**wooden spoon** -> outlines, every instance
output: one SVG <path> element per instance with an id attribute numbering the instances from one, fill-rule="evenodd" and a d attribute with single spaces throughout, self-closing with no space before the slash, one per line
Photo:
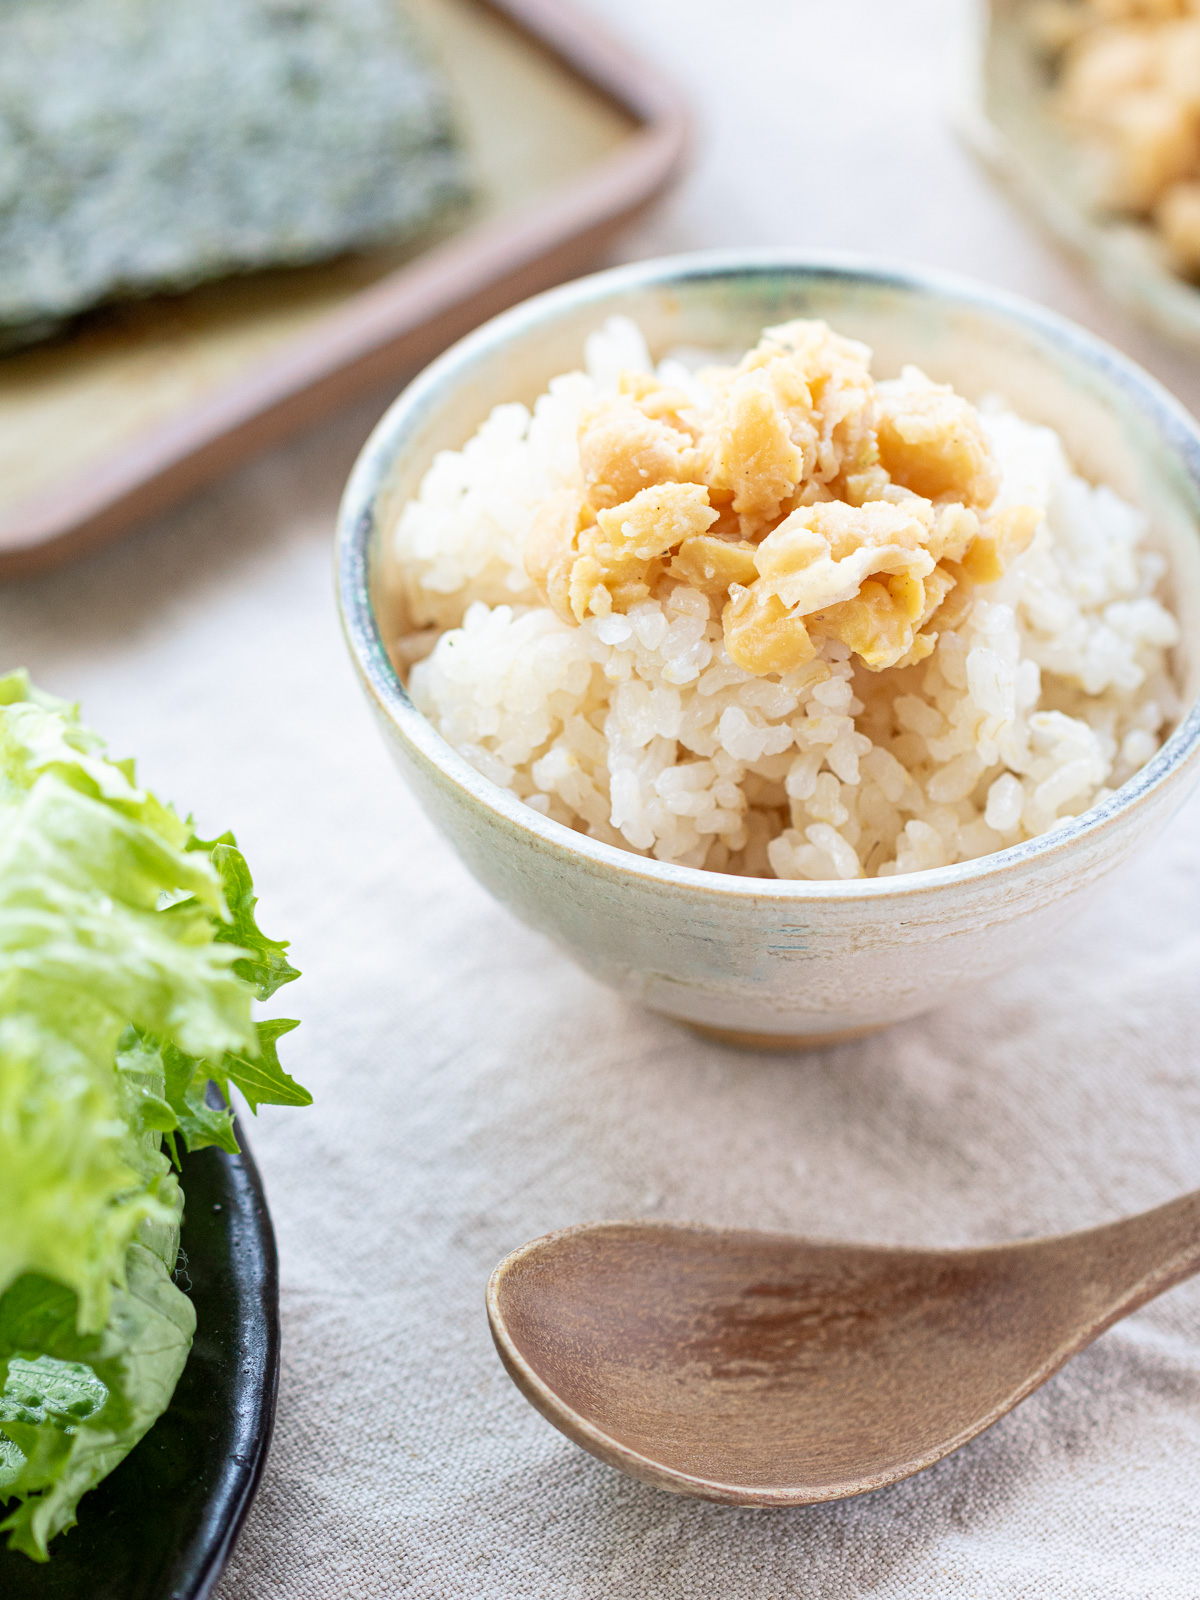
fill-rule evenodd
<path id="1" fill-rule="evenodd" d="M 488 1316 L 501 1359 L 526 1398 L 565 1435 L 607 1463 L 660 1488 L 722 1502 L 758 1506 L 799 1505 L 856 1495 L 907 1477 L 933 1464 L 992 1425 L 1117 1320 L 1200 1269 L 1200 1192 L 1132 1218 L 1071 1235 L 971 1250 L 918 1250 L 817 1242 L 789 1235 L 654 1222 L 603 1223 L 560 1230 L 526 1244 L 501 1261 L 488 1284 Z"/>

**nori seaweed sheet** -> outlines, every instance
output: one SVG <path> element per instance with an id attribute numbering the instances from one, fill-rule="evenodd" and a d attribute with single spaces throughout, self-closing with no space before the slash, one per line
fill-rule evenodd
<path id="1" fill-rule="evenodd" d="M 421 51 L 395 0 L 0 0 L 0 343 L 37 335 L 77 312 L 111 297 L 179 289 L 228 273 L 311 261 L 418 230 L 466 192 L 465 170 L 442 82 Z"/>

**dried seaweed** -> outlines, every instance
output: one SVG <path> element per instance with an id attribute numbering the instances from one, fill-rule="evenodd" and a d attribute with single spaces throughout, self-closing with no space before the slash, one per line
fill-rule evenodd
<path id="1" fill-rule="evenodd" d="M 69 315 L 112 297 L 179 289 L 232 272 L 311 261 L 418 230 L 465 192 L 464 166 L 442 80 L 424 57 L 394 0 L 0 0 L 0 340 L 39 336 Z"/>

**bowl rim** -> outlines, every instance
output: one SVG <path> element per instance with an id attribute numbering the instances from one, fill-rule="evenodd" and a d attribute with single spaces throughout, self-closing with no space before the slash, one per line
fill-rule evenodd
<path id="1" fill-rule="evenodd" d="M 879 878 L 804 880 L 747 877 L 665 862 L 589 837 L 545 816 L 487 778 L 454 749 L 414 705 L 386 650 L 371 598 L 375 507 L 390 475 L 400 434 L 469 373 L 473 362 L 567 312 L 595 304 L 599 315 L 613 294 L 686 281 L 790 273 L 804 279 L 852 279 L 999 314 L 1060 347 L 1124 391 L 1173 449 L 1200 501 L 1200 426 L 1162 384 L 1116 348 L 1068 319 L 1026 298 L 964 276 L 861 253 L 782 247 L 756 247 L 688 252 L 611 267 L 541 293 L 497 315 L 446 349 L 402 390 L 377 423 L 354 464 L 339 508 L 337 532 L 337 588 L 343 631 L 365 692 L 397 733 L 476 805 L 553 851 L 665 888 L 725 897 L 807 903 L 897 900 L 1013 873 L 1094 840 L 1144 804 L 1200 756 L 1200 697 L 1193 703 L 1153 757 L 1108 798 L 1031 840 L 963 862 Z"/>

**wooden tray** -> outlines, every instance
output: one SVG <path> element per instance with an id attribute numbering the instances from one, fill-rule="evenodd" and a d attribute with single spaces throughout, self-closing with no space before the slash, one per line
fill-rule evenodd
<path id="1" fill-rule="evenodd" d="M 447 69 L 479 194 L 453 220 L 406 249 L 386 248 L 313 267 L 261 273 L 92 313 L 67 338 L 0 359 L 0 578 L 25 574 L 97 544 L 353 396 L 402 377 L 480 321 L 510 304 L 587 268 L 612 236 L 665 187 L 680 167 L 687 137 L 687 114 L 671 85 L 560 0 L 408 0 L 409 10 Z"/>

